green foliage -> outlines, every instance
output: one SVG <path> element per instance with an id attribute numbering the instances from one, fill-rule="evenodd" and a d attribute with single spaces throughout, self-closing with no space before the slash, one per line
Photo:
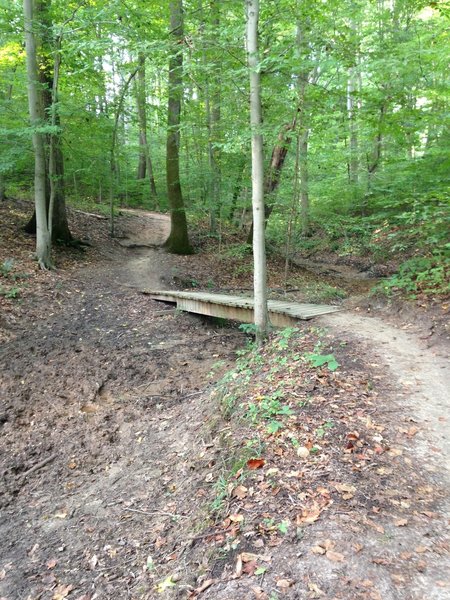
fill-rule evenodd
<path id="1" fill-rule="evenodd" d="M 312 353 L 307 353 L 305 356 L 312 366 L 316 368 L 321 367 L 326 365 L 329 370 L 333 371 L 337 370 L 340 365 L 336 360 L 333 354 L 329 354 L 325 355 L 314 352 Z"/>
<path id="2" fill-rule="evenodd" d="M 375 292 L 380 291 L 390 296 L 395 292 L 401 291 L 406 293 L 410 299 L 414 299 L 420 294 L 430 295 L 447 294 L 450 292 L 450 246 L 448 243 L 446 256 L 442 253 L 437 253 L 428 257 L 417 257 L 410 259 L 401 265 L 399 272 L 377 286 L 374 290 Z"/>

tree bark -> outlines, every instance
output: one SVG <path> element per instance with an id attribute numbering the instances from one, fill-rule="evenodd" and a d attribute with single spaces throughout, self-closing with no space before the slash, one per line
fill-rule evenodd
<path id="1" fill-rule="evenodd" d="M 264 211 L 266 224 L 274 208 L 274 195 L 280 183 L 282 171 L 292 138 L 292 133 L 295 129 L 297 121 L 298 107 L 292 122 L 284 125 L 278 136 L 278 140 L 272 151 L 271 160 L 264 181 L 265 210 Z M 252 222 L 246 242 L 250 245 L 253 239 L 253 230 L 254 226 Z"/>
<path id="2" fill-rule="evenodd" d="M 180 139 L 180 123 L 183 83 L 182 79 L 183 65 L 183 45 L 184 41 L 183 26 L 183 13 L 182 0 L 170 0 L 170 35 L 173 41 L 173 47 L 169 62 L 168 99 L 168 118 L 166 152 L 166 171 L 169 203 L 171 212 L 171 231 L 168 239 L 165 244 L 169 252 L 176 254 L 191 254 L 193 251 L 189 241 L 186 216 L 180 181 L 179 157 Z"/>
<path id="3" fill-rule="evenodd" d="M 51 238 L 47 218 L 46 193 L 46 168 L 45 145 L 45 135 L 38 130 L 44 124 L 43 101 L 39 83 L 39 76 L 36 46 L 36 38 L 32 26 L 39 22 L 39 13 L 34 11 L 35 6 L 33 0 L 23 0 L 27 76 L 28 98 L 31 125 L 33 129 L 33 142 L 35 162 L 34 190 L 35 198 L 36 230 L 36 254 L 40 267 L 46 269 L 51 267 Z"/>
<path id="4" fill-rule="evenodd" d="M 64 187 L 64 162 L 61 137 L 60 133 L 56 133 L 49 136 L 44 136 L 45 168 L 46 176 L 45 188 L 47 219 L 53 242 L 70 243 L 73 239 L 68 225 Z M 61 129 L 60 117 L 56 108 L 58 99 L 57 95 L 58 87 L 58 74 L 60 59 L 60 39 L 56 41 L 52 38 L 52 32 L 50 16 L 50 10 L 51 0 L 35 0 L 36 13 L 41 16 L 42 29 L 44 33 L 41 44 L 36 47 L 36 59 L 38 66 L 38 74 L 41 91 L 41 98 L 43 119 L 52 120 L 55 128 Z M 26 232 L 32 234 L 36 233 L 36 216 L 35 212 L 25 227 Z M 54 189 L 54 196 L 52 202 L 50 198 L 52 191 L 52 185 Z M 53 54 L 55 58 L 53 64 L 50 58 Z M 53 208 L 50 216 L 50 207 L 53 203 Z M 48 154 L 45 150 L 46 145 L 48 149 Z M 56 86 L 54 81 L 56 76 Z"/>
<path id="5" fill-rule="evenodd" d="M 256 341 L 260 345 L 267 336 L 269 327 L 267 301 L 267 284 L 265 238 L 264 172 L 263 159 L 263 138 L 261 132 L 262 118 L 260 73 L 258 68 L 259 64 L 258 41 L 259 0 L 247 0 L 246 4 L 247 12 L 247 41 L 248 63 L 250 75 L 250 119 L 252 131 L 252 196 L 253 218 L 253 249 L 254 271 L 254 319 L 256 330 Z"/>
<path id="6" fill-rule="evenodd" d="M 140 147 L 138 168 L 137 179 L 145 179 L 146 175 L 148 176 L 151 197 L 154 201 L 158 210 L 159 207 L 157 199 L 158 198 L 148 140 L 146 104 L 146 84 L 145 61 L 145 55 L 139 52 L 138 61 L 138 69 L 137 95 L 136 93 L 139 128 L 139 135 Z"/>

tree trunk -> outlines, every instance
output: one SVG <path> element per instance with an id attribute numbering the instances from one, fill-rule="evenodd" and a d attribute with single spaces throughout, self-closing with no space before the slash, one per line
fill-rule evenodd
<path id="1" fill-rule="evenodd" d="M 173 46 L 169 62 L 168 99 L 168 118 L 166 152 L 166 171 L 169 203 L 171 212 L 171 231 L 166 244 L 168 251 L 177 254 L 191 254 L 193 251 L 188 238 L 187 222 L 180 182 L 179 155 L 180 141 L 180 123 L 182 92 L 183 46 L 184 41 L 183 26 L 183 13 L 182 0 L 170 0 L 170 35 L 173 41 Z"/>
<path id="2" fill-rule="evenodd" d="M 252 189 L 253 227 L 254 288 L 254 319 L 256 330 L 256 339 L 259 346 L 267 336 L 269 327 L 267 301 L 267 285 L 265 239 L 264 175 L 263 170 L 263 138 L 261 132 L 262 119 L 260 74 L 259 70 L 258 39 L 259 0 L 247 0 L 246 4 L 247 12 L 247 41 L 248 63 L 250 74 L 250 118 L 252 133 Z"/>
<path id="3" fill-rule="evenodd" d="M 47 219 L 53 242 L 68 243 L 73 240 L 68 224 L 64 188 L 64 160 L 60 132 L 51 136 L 44 136 L 44 147 L 46 180 L 45 187 Z M 48 120 L 54 118 L 53 125 L 60 130 L 60 118 L 56 108 L 57 102 L 58 73 L 60 58 L 59 40 L 55 41 L 52 37 L 52 31 L 50 19 L 50 8 L 51 0 L 37 0 L 35 4 L 37 13 L 41 16 L 42 28 L 44 35 L 40 48 L 36 52 L 36 60 L 38 64 L 38 78 L 41 88 L 41 97 L 43 118 Z M 36 214 L 34 213 L 25 227 L 26 233 L 36 234 Z M 54 196 L 51 203 L 51 195 L 52 185 L 54 189 Z M 51 59 L 52 55 L 56 56 L 53 65 Z M 56 86 L 54 85 L 55 73 L 56 71 Z M 45 150 L 46 145 L 49 149 L 47 154 Z M 53 204 L 53 210 L 49 209 Z"/>
<path id="4" fill-rule="evenodd" d="M 208 61 L 205 50 L 203 54 L 205 68 L 212 64 L 213 67 L 211 81 L 207 78 L 205 98 L 205 107 L 207 119 L 208 139 L 208 158 L 210 174 L 209 198 L 210 208 L 210 231 L 215 234 L 217 217 L 220 213 L 220 186 L 221 188 L 220 152 L 215 143 L 218 141 L 221 112 L 220 60 L 216 57 Z M 218 0 L 211 0 L 210 5 L 213 31 L 218 32 L 220 25 L 220 10 Z"/>
<path id="5" fill-rule="evenodd" d="M 279 134 L 277 143 L 273 149 L 270 164 L 265 177 L 263 186 L 264 190 L 264 195 L 266 199 L 264 212 L 265 216 L 265 225 L 274 208 L 274 195 L 280 183 L 282 171 L 288 151 L 292 138 L 292 133 L 295 129 L 297 120 L 298 110 L 297 107 L 292 123 L 285 124 Z M 254 226 L 252 222 L 246 243 L 251 244 L 253 239 L 253 230 Z"/>
<path id="6" fill-rule="evenodd" d="M 358 172 L 359 167 L 358 152 L 358 136 L 356 116 L 356 110 L 355 93 L 357 89 L 357 78 L 355 68 L 352 67 L 348 69 L 347 88 L 347 113 L 349 126 L 350 148 L 350 154 L 348 166 L 349 182 L 351 186 L 357 186 L 359 177 Z"/>
<path id="7" fill-rule="evenodd" d="M 148 176 L 151 197 L 155 202 L 157 208 L 159 208 L 157 197 L 157 191 L 155 181 L 148 140 L 147 125 L 146 102 L 146 84 L 145 61 L 145 55 L 139 52 L 138 61 L 138 73 L 137 94 L 136 93 L 139 127 L 139 135 L 140 147 L 138 168 L 137 179 L 145 179 L 146 175 Z"/>
<path id="8" fill-rule="evenodd" d="M 47 218 L 46 193 L 46 174 L 45 135 L 38 132 L 37 128 L 43 125 L 44 119 L 42 95 L 40 89 L 35 36 L 32 27 L 39 22 L 40 13 L 34 14 L 34 5 L 33 0 L 23 0 L 26 56 L 28 96 L 30 119 L 33 130 L 33 142 L 35 161 L 35 171 L 34 184 L 36 223 L 36 253 L 40 268 L 51 268 L 51 238 Z"/>
<path id="9" fill-rule="evenodd" d="M 301 230 L 304 237 L 308 236 L 309 230 L 309 179 L 308 156 L 308 148 L 309 130 L 308 128 L 304 128 L 299 137 L 299 160 L 300 182 L 300 201 L 301 223 Z"/>

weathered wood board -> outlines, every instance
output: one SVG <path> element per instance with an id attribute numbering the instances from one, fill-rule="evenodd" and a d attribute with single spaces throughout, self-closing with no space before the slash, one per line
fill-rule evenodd
<path id="1" fill-rule="evenodd" d="M 254 303 L 253 298 L 203 292 L 189 292 L 149 290 L 144 292 L 154 299 L 170 303 L 175 303 L 180 310 L 200 314 L 224 318 L 249 323 L 253 322 L 253 311 Z M 269 317 L 273 326 L 282 327 L 294 325 L 299 320 L 308 320 L 316 316 L 339 311 L 338 307 L 327 305 L 306 304 L 284 301 L 268 300 Z"/>

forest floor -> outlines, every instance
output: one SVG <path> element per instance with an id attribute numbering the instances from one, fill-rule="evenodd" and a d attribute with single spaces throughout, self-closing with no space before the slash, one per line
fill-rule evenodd
<path id="1" fill-rule="evenodd" d="M 444 323 L 447 304 L 438 303 L 414 321 L 380 309 L 366 298 L 367 282 L 348 283 L 347 310 L 302 324 L 286 338 L 274 336 L 263 353 L 235 356 L 246 343 L 246 337 L 236 326 L 177 312 L 139 292 L 145 288 L 201 287 L 233 290 L 249 287 L 249 269 L 235 257 L 201 252 L 191 257 L 172 257 L 158 247 L 169 233 L 167 217 L 142 211 L 123 211 L 117 222 L 118 239 L 109 239 L 106 221 L 78 212 L 70 212 L 74 235 L 91 243 L 85 252 L 63 248 L 57 254 L 57 271 L 41 272 L 32 261 L 33 240 L 20 231 L 30 208 L 26 203 L 1 204 L 1 311 L 0 506 L 0 599 L 5 600 L 108 600 L 164 598 L 240 599 L 313 598 L 407 600 L 450 598 L 450 492 L 449 380 Z M 340 366 L 336 371 L 311 365 L 304 357 L 316 353 L 320 343 L 321 353 L 333 353 Z M 332 292 L 319 275 L 307 275 L 308 301 Z M 281 294 L 283 264 L 273 259 L 268 269 L 272 295 Z M 276 411 L 281 395 L 288 400 L 283 415 Z M 270 396 L 273 414 L 259 409 Z M 303 272 L 299 269 L 291 275 L 294 287 Z M 248 419 L 251 404 L 261 419 Z M 304 299 L 296 287 L 290 297 Z"/>

